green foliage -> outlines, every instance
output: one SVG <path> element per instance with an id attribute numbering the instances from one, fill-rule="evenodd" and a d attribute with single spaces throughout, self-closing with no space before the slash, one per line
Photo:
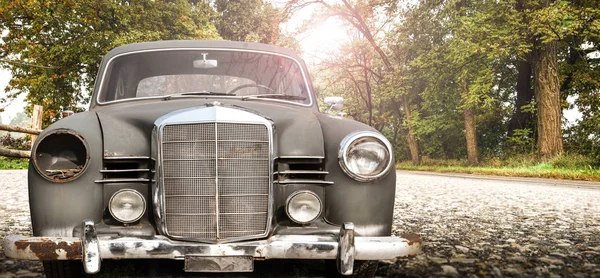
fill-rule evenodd
<path id="1" fill-rule="evenodd" d="M 297 43 L 294 39 L 280 34 L 279 24 L 284 21 L 279 10 L 263 0 L 241 1 L 216 0 L 213 7 L 204 1 L 182 0 L 145 0 L 123 1 L 102 0 L 80 1 L 60 1 L 50 0 L 30 1 L 17 0 L 13 1 L 0 1 L 0 30 L 9 31 L 1 38 L 3 42 L 0 53 L 1 66 L 11 71 L 13 77 L 4 91 L 7 95 L 1 102 L 26 93 L 29 113 L 34 103 L 44 106 L 44 127 L 58 119 L 60 110 L 85 111 L 82 105 L 88 102 L 102 56 L 112 48 L 129 43 L 160 40 L 213 40 L 223 38 L 233 40 L 262 42 L 297 47 Z"/>
<path id="2" fill-rule="evenodd" d="M 26 100 L 30 105 L 37 104 L 44 106 L 44 126 L 58 119 L 60 111 L 65 109 L 80 111 L 86 108 L 80 106 L 88 101 L 101 58 L 109 50 L 122 44 L 152 40 L 185 39 L 218 39 L 219 36 L 212 22 L 214 14 L 209 6 L 200 2 L 196 5 L 184 0 L 172 1 L 113 1 L 105 0 L 83 1 L 4 1 L 0 2 L 0 29 L 8 31 L 3 37 L 2 54 L 3 60 L 18 61 L 1 65 L 10 70 L 13 76 L 8 86 L 4 90 L 11 99 L 20 94 L 27 94 Z"/>
<path id="3" fill-rule="evenodd" d="M 0 156 L 0 170 L 21 169 L 28 169 L 29 159 L 23 158 L 14 158 L 4 157 Z"/>
<path id="4" fill-rule="evenodd" d="M 522 129 L 515 129 L 512 136 L 507 137 L 507 143 L 508 143 L 516 147 L 517 151 L 521 153 L 530 151 L 531 153 L 534 148 L 535 138 L 532 130 L 528 128 Z"/>
<path id="5" fill-rule="evenodd" d="M 260 42 L 269 44 L 273 44 L 277 43 L 279 34 L 279 24 L 283 21 L 280 12 L 269 3 L 266 3 L 262 0 L 249 0 L 243 1 L 221 0 L 215 0 L 216 11 L 219 15 L 215 24 L 219 33 L 224 39 L 236 41 L 241 41 Z"/>
<path id="6" fill-rule="evenodd" d="M 536 48 L 545 43 L 559 42 L 558 56 L 563 104 L 569 96 L 575 97 L 575 104 L 583 117 L 563 134 L 567 151 L 600 160 L 600 106 L 598 92 L 600 88 L 600 58 L 596 57 L 600 42 L 600 9 L 594 0 L 570 1 L 548 1 L 530 0 L 508 1 L 419 1 L 400 7 L 395 1 L 358 1 L 344 0 L 340 2 L 293 0 L 297 8 L 312 4 L 319 5 L 322 16 L 334 16 L 347 22 L 353 39 L 331 58 L 322 62 L 315 82 L 323 95 L 344 95 L 346 106 L 345 110 L 353 119 L 370 124 L 385 134 L 394 145 L 398 160 L 410 159 L 407 149 L 408 126 L 415 127 L 422 155 L 436 159 L 458 159 L 467 156 L 464 110 L 468 109 L 475 114 L 478 153 L 484 157 L 506 157 L 522 154 L 528 155 L 535 150 L 538 133 L 535 121 L 507 136 L 508 125 L 514 110 L 533 114 L 527 119 L 534 119 L 538 112 L 538 104 L 534 101 L 522 107 L 514 107 L 519 66 L 524 61 L 532 65 Z M 406 108 L 397 105 L 404 98 L 408 99 L 413 116 L 408 120 Z M 362 31 L 366 29 L 372 33 L 384 56 L 373 45 Z M 392 64 L 392 70 L 386 66 L 386 56 Z"/>
<path id="7" fill-rule="evenodd" d="M 398 169 L 442 172 L 493 175 L 516 177 L 535 177 L 561 179 L 577 180 L 600 181 L 600 167 L 594 165 L 594 161 L 588 157 L 577 155 L 564 155 L 555 157 L 545 161 L 540 161 L 538 157 L 534 155 L 515 155 L 510 157 L 484 159 L 479 166 L 475 167 L 470 166 L 467 160 L 437 159 L 432 159 L 428 157 L 424 157 L 421 164 L 417 166 L 411 164 L 407 162 L 403 162 L 396 165 Z"/>

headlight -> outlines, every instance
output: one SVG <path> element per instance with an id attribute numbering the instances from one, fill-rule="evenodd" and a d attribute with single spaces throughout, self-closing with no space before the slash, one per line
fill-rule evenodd
<path id="1" fill-rule="evenodd" d="M 339 153 L 339 163 L 344 172 L 353 178 L 359 181 L 367 182 L 376 180 L 386 175 L 389 171 L 392 165 L 392 150 L 391 145 L 387 139 L 381 134 L 373 132 L 356 132 L 348 135 L 341 142 Z"/>
<path id="2" fill-rule="evenodd" d="M 310 222 L 314 220 L 320 215 L 322 208 L 321 200 L 319 198 L 314 192 L 307 190 L 300 190 L 292 193 L 288 198 L 286 202 L 286 212 L 290 219 L 297 223 L 304 224 Z"/>
<path id="3" fill-rule="evenodd" d="M 58 129 L 48 134 L 44 135 L 40 140 L 32 154 L 33 164 L 38 173 L 45 178 L 51 181 L 58 182 L 64 182 L 76 179 L 86 168 L 89 158 L 87 145 L 81 136 L 74 131 L 63 129 Z"/>
<path id="4" fill-rule="evenodd" d="M 122 189 L 115 193 L 111 198 L 109 202 L 109 210 L 112 216 L 117 220 L 123 223 L 131 223 L 135 222 L 140 219 L 143 215 L 145 211 L 146 207 L 146 203 L 144 197 L 138 192 L 134 190 L 130 189 Z"/>

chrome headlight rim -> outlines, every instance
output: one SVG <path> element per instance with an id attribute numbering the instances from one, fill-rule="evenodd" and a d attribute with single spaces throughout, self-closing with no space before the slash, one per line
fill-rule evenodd
<path id="1" fill-rule="evenodd" d="M 359 131 L 348 134 L 341 142 L 338 157 L 339 164 L 341 168 L 347 175 L 356 180 L 362 182 L 369 182 L 376 181 L 386 176 L 390 171 L 393 165 L 393 150 L 390 142 L 381 134 L 376 132 L 370 131 Z M 389 159 L 384 169 L 378 174 L 370 176 L 361 175 L 351 171 L 348 167 L 348 163 L 347 152 L 349 147 L 356 141 L 360 139 L 365 137 L 369 137 L 373 138 L 382 143 L 387 150 L 389 155 Z"/>
<path id="2" fill-rule="evenodd" d="M 109 212 L 112 217 L 116 220 L 124 224 L 129 224 L 134 223 L 140 220 L 146 212 L 146 209 L 147 205 L 146 200 L 143 195 L 139 192 L 137 190 L 128 188 L 124 188 L 119 190 L 114 193 L 113 194 L 109 200 L 108 205 Z M 137 218 L 136 218 L 132 220 L 122 220 L 115 216 L 115 214 L 112 209 L 112 205 L 114 198 L 122 192 L 131 192 L 139 196 L 142 201 L 142 211 Z"/>
<path id="3" fill-rule="evenodd" d="M 38 174 L 47 180 L 56 183 L 64 183 L 69 182 L 75 180 L 84 174 L 88 167 L 90 163 L 90 149 L 86 140 L 77 132 L 73 130 L 64 128 L 60 128 L 51 131 L 45 134 L 40 136 L 34 143 L 31 154 L 31 163 Z M 38 159 L 40 154 L 39 149 L 42 143 L 49 137 L 56 135 L 61 135 L 63 134 L 70 135 L 77 138 L 84 148 L 85 152 L 85 157 L 83 165 L 80 171 L 76 174 L 71 177 L 67 178 L 59 179 L 54 179 L 49 176 L 44 170 L 40 169 L 40 165 L 38 163 Z"/>
<path id="4" fill-rule="evenodd" d="M 289 219 L 296 223 L 301 224 L 307 224 L 319 218 L 323 212 L 323 203 L 320 197 L 314 192 L 310 190 L 297 190 L 290 194 L 286 200 L 285 204 L 285 212 Z M 307 194 L 311 195 L 316 198 L 316 199 L 319 203 L 319 211 L 314 218 L 308 221 L 299 221 L 290 215 L 289 208 L 290 203 L 292 199 L 301 194 Z"/>

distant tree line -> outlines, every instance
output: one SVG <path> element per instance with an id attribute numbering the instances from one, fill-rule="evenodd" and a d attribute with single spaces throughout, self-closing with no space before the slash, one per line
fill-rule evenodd
<path id="1" fill-rule="evenodd" d="M 5 102 L 25 93 L 29 111 L 34 103 L 44 106 L 44 126 L 58 119 L 60 110 L 82 110 L 81 104 L 88 102 L 101 59 L 112 48 L 129 43 L 159 40 L 215 40 L 219 39 L 258 42 L 280 45 L 297 49 L 297 43 L 293 38 L 281 33 L 279 25 L 287 20 L 280 11 L 269 2 L 261 0 L 214 0 L 210 1 L 188 0 L 92 0 L 81 1 L 73 0 L 58 1 L 53 0 L 26 1 L 22 0 L 0 1 L 0 30 L 2 34 L 0 48 L 0 67 L 7 69 L 13 74 L 7 88 L 0 88 L 3 92 L 0 102 Z"/>
<path id="2" fill-rule="evenodd" d="M 285 12 L 293 13 L 308 6 L 316 6 L 321 18 L 335 17 L 346 23 L 351 40 L 336 53 L 320 61 L 316 83 L 321 95 L 342 95 L 346 101 L 346 112 L 354 119 L 370 124 L 385 134 L 395 146 L 397 158 L 418 164 L 423 156 L 442 159 L 466 159 L 475 165 L 483 158 L 527 153 L 546 158 L 568 152 L 592 157 L 600 165 L 600 8 L 597 0 L 514 0 L 500 1 L 478 0 L 438 0 L 400 1 L 376 0 L 291 0 Z M 567 125 L 562 112 L 575 106 L 583 115 L 576 123 Z"/>
<path id="3" fill-rule="evenodd" d="M 0 1 L 0 28 L 3 32 L 0 48 L 0 66 L 9 70 L 13 77 L 5 91 L 4 101 L 25 93 L 28 104 L 39 104 L 45 107 L 45 125 L 56 120 L 61 109 L 80 110 L 79 105 L 88 101 L 101 58 L 110 48 L 129 43 L 154 40 L 183 39 L 222 39 L 260 42 L 285 46 L 298 50 L 298 44 L 292 36 L 282 33 L 279 27 L 299 10 L 311 6 L 318 12 L 312 25 L 320 23 L 319 19 L 334 17 L 345 23 L 351 41 L 321 61 L 314 77 L 319 96 L 338 95 L 346 99 L 345 111 L 351 118 L 367 123 L 384 133 L 394 145 L 397 159 L 419 163 L 424 156 L 442 159 L 466 159 L 474 165 L 484 158 L 526 153 L 545 158 L 568 152 L 591 156 L 600 164 L 600 12 L 597 0 L 512 0 L 500 1 L 478 0 L 290 0 L 281 10 L 265 0 L 145 0 L 33 1 Z M 563 116 L 565 109 L 575 107 L 582 113 L 577 123 L 567 125 Z"/>

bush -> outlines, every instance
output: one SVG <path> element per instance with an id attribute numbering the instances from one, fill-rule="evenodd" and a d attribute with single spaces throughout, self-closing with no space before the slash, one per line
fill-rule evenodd
<path id="1" fill-rule="evenodd" d="M 595 160 L 591 158 L 581 155 L 563 155 L 561 156 L 557 156 L 549 160 L 548 163 L 552 165 L 554 168 L 575 169 L 594 169 Z"/>
<path id="2" fill-rule="evenodd" d="M 593 158 L 580 155 L 567 154 L 554 157 L 550 159 L 541 159 L 535 154 L 516 154 L 502 157 L 489 157 L 481 159 L 480 167 L 503 168 L 513 168 L 558 169 L 581 170 L 589 170 L 598 169 Z M 472 167 L 467 160 L 439 159 L 433 159 L 423 155 L 420 166 L 441 167 Z M 399 164 L 407 166 L 411 162 L 402 162 Z"/>
<path id="3" fill-rule="evenodd" d="M 10 133 L 8 133 L 8 134 L 4 136 L 0 136 L 0 146 L 2 146 L 6 148 L 24 150 L 29 150 L 31 147 L 30 136 L 26 136 L 21 138 L 12 137 Z"/>
<path id="4" fill-rule="evenodd" d="M 15 169 L 28 169 L 29 159 L 25 158 L 14 158 L 4 157 L 0 156 L 0 170 Z"/>

